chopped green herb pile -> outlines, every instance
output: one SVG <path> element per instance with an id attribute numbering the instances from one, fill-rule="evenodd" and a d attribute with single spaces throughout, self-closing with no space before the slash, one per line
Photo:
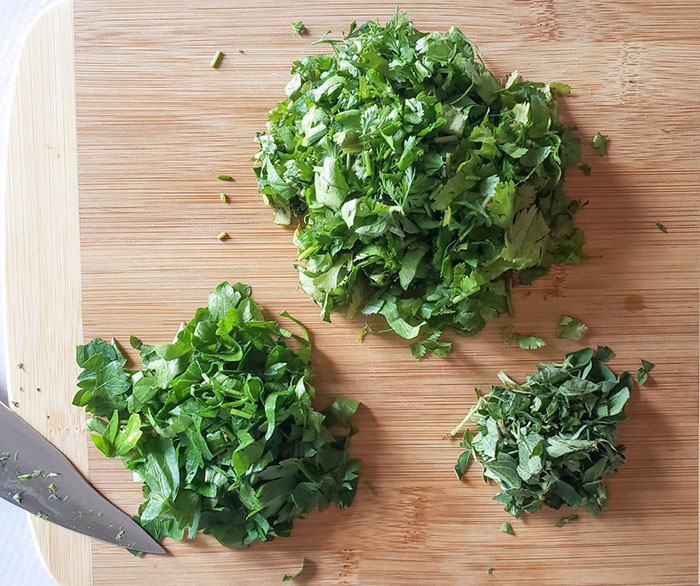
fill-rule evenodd
<path id="1" fill-rule="evenodd" d="M 118 345 L 97 339 L 77 348 L 77 362 L 83 369 L 73 403 L 93 414 L 87 425 L 96 446 L 109 457 L 120 456 L 125 466 L 144 482 L 144 501 L 136 519 L 156 540 L 166 535 L 175 539 L 193 538 L 199 529 L 214 536 L 224 545 L 237 548 L 289 535 L 295 520 L 318 508 L 350 506 L 356 491 L 359 461 L 348 459 L 347 448 L 353 429 L 349 421 L 359 403 L 338 397 L 328 409 L 320 412 L 311 407 L 315 389 L 309 384 L 311 347 L 305 327 L 285 313 L 303 329 L 303 336 L 296 335 L 264 317 L 246 285 L 222 283 L 209 296 L 208 306 L 197 310 L 192 320 L 181 328 L 173 343 L 148 346 L 132 336 L 131 345 L 140 351 L 144 369 L 128 371 Z M 293 338 L 297 350 L 286 345 Z"/>
<path id="2" fill-rule="evenodd" d="M 303 218 L 294 236 L 298 250 L 300 282 L 305 292 L 322 307 L 322 317 L 329 322 L 332 312 L 381 314 L 396 333 L 409 340 L 421 336 L 430 340 L 413 350 L 417 358 L 429 351 L 448 352 L 450 348 L 436 343 L 445 329 L 469 335 L 479 332 L 488 318 L 507 312 L 511 282 L 529 283 L 557 263 L 585 261 L 583 234 L 573 226 L 573 217 L 580 206 L 566 197 L 562 188 L 565 169 L 580 162 L 580 141 L 560 121 L 554 96 L 571 92 L 569 86 L 522 81 L 516 71 L 504 84 L 487 71 L 472 43 L 459 31 L 422 33 L 404 15 L 398 14 L 384 26 L 376 22 L 353 23 L 343 40 L 320 39 L 334 49 L 331 55 L 311 55 L 294 63 L 284 99 L 270 112 L 267 133 L 259 134 L 256 172 L 259 190 L 272 209 L 275 223 L 289 224 L 293 215 Z"/>
<path id="3" fill-rule="evenodd" d="M 599 131 L 592 140 L 592 145 L 598 152 L 599 156 L 605 156 L 607 153 L 607 146 L 608 136 L 601 134 Z"/>
<path id="4" fill-rule="evenodd" d="M 542 338 L 531 335 L 525 335 L 513 332 L 512 327 L 507 327 L 502 330 L 502 339 L 506 345 L 510 345 L 516 342 L 521 349 L 532 350 L 543 347 L 547 344 Z"/>
<path id="5" fill-rule="evenodd" d="M 476 435 L 466 428 L 461 445 L 467 450 L 460 455 L 456 468 L 458 478 L 462 477 L 472 457 L 482 466 L 485 481 L 494 480 L 500 487 L 500 493 L 493 499 L 505 505 L 505 510 L 517 518 L 524 512 L 535 512 L 546 506 L 557 509 L 565 504 L 575 509 L 585 507 L 592 516 L 598 515 L 608 502 L 608 492 L 603 479 L 624 464 L 623 447 L 617 443 L 618 424 L 625 419 L 624 409 L 634 382 L 627 371 L 617 376 L 603 363 L 612 353 L 607 347 L 600 347 L 596 352 L 590 347 L 566 355 L 563 363 L 541 363 L 536 374 L 528 376 L 525 383 L 518 384 L 503 376 L 504 386 L 493 386 L 487 396 L 478 396 L 478 402 L 461 423 L 450 435 L 454 435 L 473 417 L 476 422 Z"/>
<path id="6" fill-rule="evenodd" d="M 570 316 L 563 316 L 557 328 L 556 334 L 556 338 L 569 339 L 576 341 L 581 339 L 588 328 L 586 324 L 578 318 Z"/>

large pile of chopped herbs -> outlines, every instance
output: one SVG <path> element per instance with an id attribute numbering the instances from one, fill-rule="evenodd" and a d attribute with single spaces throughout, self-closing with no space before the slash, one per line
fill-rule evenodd
<path id="1" fill-rule="evenodd" d="M 338 397 L 326 411 L 318 412 L 312 406 L 314 388 L 309 384 L 311 347 L 305 328 L 301 337 L 265 319 L 246 285 L 222 283 L 209 295 L 208 306 L 197 310 L 193 319 L 180 329 L 173 343 L 148 346 L 132 336 L 131 345 L 142 353 L 143 370 L 129 370 L 117 344 L 95 339 L 77 349 L 78 364 L 83 368 L 74 402 L 94 416 L 87 422 L 95 445 L 108 457 L 118 456 L 143 484 L 144 503 L 140 506 L 137 520 L 156 540 L 166 535 L 175 539 L 194 538 L 198 530 L 211 534 L 227 547 L 243 548 L 254 542 L 289 536 L 295 520 L 318 508 L 351 505 L 356 490 L 359 461 L 348 459 L 347 448 L 352 429 L 349 420 L 359 403 Z M 295 339 L 296 350 L 286 345 L 289 338 Z M 337 425 L 350 430 L 338 434 Z"/>
<path id="2" fill-rule="evenodd" d="M 311 55 L 294 63 L 284 99 L 270 112 L 267 133 L 258 135 L 258 189 L 273 208 L 276 223 L 289 224 L 293 214 L 302 218 L 294 236 L 298 250 L 300 282 L 305 292 L 321 306 L 325 320 L 335 311 L 383 315 L 390 328 L 407 340 L 422 336 L 428 341 L 413 348 L 416 356 L 438 347 L 443 355 L 450 347 L 437 341 L 443 329 L 470 335 L 481 330 L 487 319 L 509 310 L 509 286 L 511 282 L 529 283 L 557 263 L 584 262 L 583 235 L 572 222 L 580 203 L 568 200 L 562 188 L 565 168 L 575 166 L 580 159 L 580 142 L 558 117 L 555 96 L 571 92 L 569 86 L 522 81 L 516 71 L 504 84 L 485 68 L 473 44 L 457 29 L 426 34 L 417 30 L 405 16 L 398 14 L 384 26 L 375 22 L 352 26 L 342 40 L 321 39 L 332 46 L 333 54 Z"/>
<path id="3" fill-rule="evenodd" d="M 634 381 L 627 371 L 616 376 L 604 362 L 613 354 L 608 347 L 600 347 L 596 350 L 585 348 L 566 355 L 563 363 L 541 363 L 536 374 L 528 375 L 525 383 L 518 384 L 501 372 L 502 386 L 492 386 L 489 395 L 480 396 L 477 389 L 478 402 L 451 435 L 455 435 L 472 417 L 476 422 L 476 436 L 467 428 L 464 433 L 461 445 L 465 448 L 455 467 L 458 478 L 463 476 L 472 457 L 482 466 L 484 481 L 495 481 L 501 488 L 494 500 L 504 504 L 506 511 L 517 517 L 523 512 L 535 512 L 546 506 L 557 509 L 565 504 L 573 508 L 585 507 L 591 516 L 597 516 L 607 504 L 609 494 L 603 479 L 624 464 L 623 446 L 617 444 L 618 424 L 627 417 L 624 411 Z"/>

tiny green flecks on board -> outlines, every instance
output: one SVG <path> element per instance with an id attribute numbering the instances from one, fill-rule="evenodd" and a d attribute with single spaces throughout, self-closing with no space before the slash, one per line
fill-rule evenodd
<path id="1" fill-rule="evenodd" d="M 452 349 L 439 339 L 445 329 L 469 335 L 480 332 L 487 319 L 509 311 L 509 286 L 514 283 L 528 284 L 555 264 L 584 262 L 583 235 L 572 222 L 580 203 L 568 200 L 562 188 L 565 169 L 579 164 L 580 143 L 571 130 L 560 122 L 555 97 L 571 92 L 566 84 L 522 81 L 516 71 L 503 83 L 484 67 L 473 44 L 459 31 L 420 33 L 406 17 L 399 13 L 384 26 L 374 21 L 352 26 L 342 40 L 321 39 L 334 53 L 309 56 L 294 62 L 285 98 L 270 112 L 266 133 L 259 133 L 256 172 L 259 190 L 272 209 L 275 223 L 289 224 L 293 215 L 303 218 L 293 238 L 298 249 L 300 283 L 305 293 L 321 306 L 323 319 L 330 321 L 332 312 L 381 314 L 393 331 L 407 339 L 421 338 L 411 350 L 418 359 L 430 352 L 443 356 Z"/>
<path id="2" fill-rule="evenodd" d="M 347 449 L 353 430 L 350 419 L 360 405 L 355 401 L 338 397 L 324 412 L 313 409 L 314 388 L 309 384 L 311 347 L 305 327 L 286 313 L 281 314 L 299 325 L 303 334 L 297 335 L 267 319 L 251 297 L 248 285 L 222 283 L 209 296 L 208 305 L 196 311 L 193 319 L 181 328 L 173 343 L 150 346 L 133 337 L 130 344 L 141 353 L 143 370 L 125 369 L 126 360 L 116 343 L 97 339 L 77 348 L 77 360 L 82 369 L 74 402 L 94 416 L 86 422 L 96 446 L 108 457 L 120 456 L 125 466 L 144 482 L 144 501 L 135 519 L 156 539 L 166 536 L 176 539 L 194 538 L 198 530 L 211 534 L 223 544 L 235 548 L 290 535 L 295 520 L 316 509 L 351 505 L 356 491 L 359 461 L 348 459 Z M 295 339 L 296 350 L 286 344 Z"/>

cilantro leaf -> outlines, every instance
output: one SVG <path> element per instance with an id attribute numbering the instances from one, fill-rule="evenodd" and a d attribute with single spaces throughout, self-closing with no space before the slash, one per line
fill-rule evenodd
<path id="1" fill-rule="evenodd" d="M 563 316 L 557 328 L 556 335 L 557 338 L 563 338 L 576 341 L 580 340 L 588 328 L 586 324 L 576 317 L 568 316 Z"/>
<path id="2" fill-rule="evenodd" d="M 359 461 L 349 459 L 347 451 L 354 428 L 350 420 L 360 403 L 339 397 L 324 412 L 313 409 L 314 388 L 308 383 L 311 375 L 309 334 L 303 325 L 285 312 L 303 331 L 299 336 L 266 319 L 245 285 L 222 283 L 209 296 L 208 305 L 196 311 L 193 319 L 182 327 L 171 344 L 146 345 L 132 335 L 131 345 L 141 352 L 142 370 L 124 370 L 126 360 L 116 344 L 97 339 L 77 348 L 77 360 L 82 369 L 74 402 L 92 414 L 86 425 L 96 446 L 108 457 L 118 457 L 143 485 L 144 500 L 135 519 L 156 539 L 166 536 L 176 539 L 193 538 L 200 529 L 229 547 L 244 548 L 254 542 L 289 536 L 295 520 L 332 504 L 342 507 L 352 504 L 357 485 Z M 288 338 L 297 340 L 295 350 L 286 345 Z"/>
<path id="3" fill-rule="evenodd" d="M 455 435 L 473 418 L 476 423 L 476 434 L 466 427 L 461 444 L 464 449 L 454 469 L 459 479 L 465 473 L 469 462 L 473 460 L 482 467 L 484 479 L 498 484 L 501 490 L 493 499 L 503 504 L 506 511 L 517 518 L 524 512 L 533 513 L 545 506 L 558 509 L 565 504 L 574 508 L 585 507 L 593 517 L 607 505 L 608 491 L 603 479 L 624 464 L 623 447 L 617 443 L 618 425 L 626 417 L 624 409 L 630 397 L 633 379 L 626 371 L 616 376 L 604 362 L 613 354 L 608 347 L 599 347 L 597 352 L 587 348 L 567 354 L 562 363 L 541 363 L 536 373 L 527 376 L 525 383 L 519 384 L 504 375 L 500 376 L 504 386 L 494 385 L 488 395 L 482 396 L 477 392 L 478 401 L 462 421 L 447 437 Z M 575 520 L 573 515 L 560 521 L 558 525 Z"/>
<path id="4" fill-rule="evenodd" d="M 607 153 L 607 146 L 608 136 L 601 134 L 599 131 L 592 140 L 592 145 L 598 152 L 599 156 L 605 156 Z"/>
<path id="5" fill-rule="evenodd" d="M 567 84 L 526 82 L 515 72 L 504 85 L 483 64 L 476 48 L 461 31 L 421 33 L 404 14 L 398 13 L 385 24 L 372 21 L 353 26 L 343 39 L 321 38 L 333 53 L 310 55 L 293 63 L 285 98 L 270 111 L 266 132 L 257 135 L 260 151 L 255 155 L 257 186 L 276 223 L 289 224 L 293 215 L 301 219 L 294 238 L 299 260 L 297 268 L 302 289 L 319 306 L 325 322 L 337 311 L 352 316 L 379 314 L 398 335 L 413 342 L 410 350 L 417 359 L 431 353 L 444 357 L 452 346 L 437 339 L 446 329 L 469 336 L 478 333 L 489 319 L 509 311 L 509 284 L 528 283 L 559 263 L 585 262 L 583 235 L 572 221 L 580 205 L 568 199 L 562 187 L 566 170 L 577 165 L 581 156 L 580 141 L 560 120 L 556 99 L 572 90 Z"/>

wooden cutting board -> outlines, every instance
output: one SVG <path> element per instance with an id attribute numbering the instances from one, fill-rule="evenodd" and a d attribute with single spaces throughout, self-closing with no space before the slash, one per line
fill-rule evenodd
<path id="1" fill-rule="evenodd" d="M 477 337 L 457 340 L 450 358 L 414 361 L 404 341 L 391 337 L 356 338 L 362 323 L 337 317 L 327 325 L 297 286 L 290 230 L 275 226 L 256 192 L 251 161 L 254 133 L 264 129 L 265 113 L 281 96 L 292 60 L 325 48 L 307 44 L 329 29 L 339 32 L 353 19 L 388 18 L 396 8 L 393 2 L 275 2 L 197 1 L 75 0 L 75 28 L 83 331 L 85 338 L 115 336 L 125 344 L 131 332 L 149 342 L 166 341 L 220 280 L 248 282 L 271 317 L 286 309 L 309 325 L 314 336 L 319 406 L 340 393 L 363 401 L 352 452 L 364 461 L 357 501 L 350 509 L 316 512 L 296 525 L 292 537 L 231 552 L 205 536 L 186 543 L 165 542 L 174 557 L 136 559 L 118 549 L 94 542 L 91 556 L 93 584 L 274 584 L 308 558 L 300 583 L 384 585 L 471 584 L 565 585 L 572 584 L 691 584 L 698 580 L 698 130 L 700 61 L 700 17 L 693 2 L 675 3 L 672 10 L 649 1 L 619 3 L 530 1 L 494 3 L 446 1 L 404 4 L 421 30 L 458 26 L 479 45 L 487 65 L 502 76 L 517 68 L 528 78 L 563 81 L 575 87 L 562 106 L 566 120 L 578 126 L 591 176 L 572 171 L 566 181 L 570 196 L 591 202 L 576 219 L 587 235 L 590 263 L 559 268 L 533 286 L 514 291 L 515 330 L 545 336 L 549 346 L 533 353 L 502 346 L 499 330 L 508 320 L 495 320 Z M 552 524 L 566 512 L 546 511 L 514 523 L 516 538 L 498 531 L 506 516 L 474 468 L 460 484 L 451 470 L 460 448 L 441 439 L 473 402 L 473 387 L 488 388 L 502 368 L 517 378 L 578 345 L 553 338 L 556 323 L 565 312 L 581 317 L 590 327 L 585 344 L 607 344 L 617 351 L 613 367 L 635 369 L 642 357 L 657 363 L 652 384 L 635 391 L 621 433 L 629 462 L 609 482 L 611 501 L 603 515 L 557 529 Z M 118 462 L 89 449 L 89 475 L 97 487 L 127 511 L 136 511 L 141 492 Z M 610 136 L 609 157 L 597 158 L 589 141 L 598 130 Z M 288 23 L 302 18 L 310 37 L 294 36 Z M 208 66 L 217 48 L 226 54 L 217 71 Z M 222 171 L 236 177 L 231 185 L 214 179 Z M 215 239 L 222 229 L 233 236 L 224 243 Z M 218 201 L 222 188 L 230 195 L 228 205 Z M 70 413 L 68 388 L 62 413 Z"/>

